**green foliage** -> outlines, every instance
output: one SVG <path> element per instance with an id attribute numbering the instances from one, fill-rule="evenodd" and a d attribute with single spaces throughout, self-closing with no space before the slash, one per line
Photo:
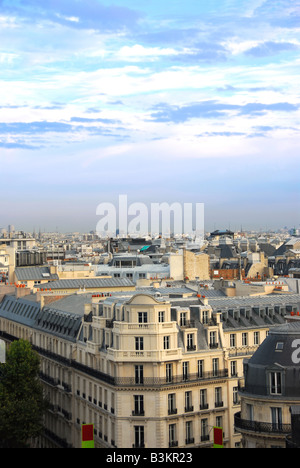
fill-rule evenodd
<path id="1" fill-rule="evenodd" d="M 39 379 L 40 361 L 38 354 L 32 350 L 31 344 L 23 339 L 12 343 L 6 355 L 6 363 L 1 364 L 0 371 L 0 446 L 5 447 L 26 447 L 30 438 L 36 438 L 41 432 L 43 428 L 43 416 L 47 407 L 47 403 L 43 396 L 43 390 Z"/>

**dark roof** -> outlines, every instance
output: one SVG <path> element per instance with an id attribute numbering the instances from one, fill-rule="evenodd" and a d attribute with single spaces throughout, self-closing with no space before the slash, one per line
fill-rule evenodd
<path id="1" fill-rule="evenodd" d="M 6 295 L 0 305 L 0 316 L 16 322 L 21 323 L 27 326 L 33 326 L 37 316 L 40 311 L 40 303 L 34 302 L 36 301 L 31 301 L 25 298 L 17 298 L 13 295 Z"/>
<path id="2" fill-rule="evenodd" d="M 51 274 L 50 271 L 50 267 L 46 266 L 31 266 L 29 267 L 19 267 L 15 268 L 15 274 L 19 281 L 25 281 L 46 280 L 51 281 L 58 280 L 59 276 L 56 274 Z"/>
<path id="3" fill-rule="evenodd" d="M 273 254 L 273 256 L 280 256 L 284 254 L 288 248 L 289 247 L 285 244 L 281 245 L 278 249 L 277 248 Z"/>
<path id="4" fill-rule="evenodd" d="M 51 303 L 51 309 L 58 310 L 62 312 L 66 312 L 71 313 L 78 315 L 84 315 L 84 308 L 85 304 L 92 302 L 92 293 L 78 294 L 77 293 L 73 294 L 67 295 L 61 299 Z"/>
<path id="5" fill-rule="evenodd" d="M 266 254 L 266 256 L 273 256 L 276 250 L 276 247 L 268 243 L 261 243 L 263 244 L 259 244 L 259 246 L 260 250 Z"/>
<path id="6" fill-rule="evenodd" d="M 226 229 L 227 230 L 216 230 L 210 233 L 211 236 L 221 236 L 226 235 L 233 236 L 234 234 L 235 233 L 231 231 Z"/>
<path id="7" fill-rule="evenodd" d="M 81 299 L 81 295 L 76 295 L 75 301 L 73 297 L 73 311 L 64 310 L 64 305 L 60 308 L 59 302 L 52 304 L 41 309 L 40 303 L 24 298 L 17 298 L 12 295 L 6 295 L 0 306 L 0 316 L 16 322 L 21 323 L 34 329 L 38 329 L 53 334 L 58 335 L 68 340 L 75 341 L 81 328 L 83 313 L 84 315 L 84 305 Z"/>
<path id="8" fill-rule="evenodd" d="M 82 316 L 72 313 L 65 312 L 60 310 L 53 307 L 44 307 L 40 312 L 37 317 L 34 326 L 34 328 L 40 329 L 46 332 L 60 336 L 64 338 L 75 342 L 80 330 L 82 322 Z"/>
<path id="9" fill-rule="evenodd" d="M 225 244 L 221 245 L 219 245 L 219 246 L 215 248 L 215 252 L 216 256 L 220 256 L 218 257 L 224 259 L 238 258 L 236 257 L 238 256 L 236 248 L 233 246 Z"/>
<path id="10" fill-rule="evenodd" d="M 100 288 L 129 287 L 134 287 L 134 283 L 130 279 L 126 278 L 81 278 L 79 279 L 64 279 L 57 281 L 51 282 L 49 286 L 52 289 L 91 289 Z"/>
<path id="11" fill-rule="evenodd" d="M 267 395 L 272 396 L 272 391 L 269 374 L 274 371 L 284 373 L 284 378 L 282 378 L 281 398 L 291 397 L 300 399 L 299 376 L 300 378 L 300 361 L 298 358 L 299 352 L 297 348 L 299 349 L 298 341 L 300 338 L 300 321 L 282 324 L 284 325 L 271 328 L 269 334 L 245 366 L 245 387 L 244 391 L 251 394 L 258 395 Z"/>
<path id="12" fill-rule="evenodd" d="M 293 247 L 296 243 L 300 242 L 300 238 L 296 237 L 292 237 L 286 242 L 282 245 L 274 252 L 274 256 L 280 256 L 284 254 L 287 250 L 292 249 L 293 249 Z"/>

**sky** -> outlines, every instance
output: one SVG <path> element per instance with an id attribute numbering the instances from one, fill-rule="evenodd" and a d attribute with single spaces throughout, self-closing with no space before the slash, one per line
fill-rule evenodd
<path id="1" fill-rule="evenodd" d="M 10 224 L 21 230 L 72 231 L 88 232 L 97 228 L 97 206 L 105 201 L 118 205 L 119 195 L 126 194 L 130 203 L 205 203 L 205 229 L 270 229 L 299 226 L 300 220 L 300 143 L 299 133 L 300 111 L 299 71 L 300 57 L 300 0 L 113 0 L 0 0 L 0 164 L 1 172 L 0 229 Z"/>

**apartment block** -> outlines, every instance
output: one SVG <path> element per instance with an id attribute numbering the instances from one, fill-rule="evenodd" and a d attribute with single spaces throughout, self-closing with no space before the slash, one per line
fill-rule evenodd
<path id="1" fill-rule="evenodd" d="M 41 379 L 52 407 L 46 416 L 44 437 L 37 444 L 42 447 L 81 447 L 81 424 L 89 423 L 94 425 L 95 447 L 100 448 L 126 448 L 213 447 L 213 426 L 223 427 L 224 448 L 240 447 L 241 435 L 234 427 L 234 415 L 240 411 L 238 388 L 243 377 L 243 359 L 251 356 L 269 333 L 269 329 L 284 323 L 286 314 L 299 310 L 300 295 L 288 295 L 248 298 L 227 298 L 216 293 L 209 298 L 194 293 L 188 296 L 171 290 L 145 290 L 119 291 L 106 298 L 96 294 L 70 294 L 43 307 L 33 295 L 18 298 L 7 294 L 0 305 L 0 337 L 8 343 L 19 338 L 28 339 L 41 357 Z"/>

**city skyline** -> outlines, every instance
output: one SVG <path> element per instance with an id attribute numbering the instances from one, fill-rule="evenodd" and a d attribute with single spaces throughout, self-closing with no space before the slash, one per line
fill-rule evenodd
<path id="1" fill-rule="evenodd" d="M 0 204 L 0 225 L 14 224 L 23 230 L 95 231 L 98 220 L 96 210 L 99 203 L 116 203 L 120 194 L 127 194 L 130 203 L 205 203 L 205 230 L 217 228 L 271 229 L 299 227 L 300 198 L 299 187 L 299 49 L 299 1 L 256 0 L 251 2 L 233 0 L 172 2 L 117 0 L 112 4 L 107 0 L 52 1 L 44 6 L 36 0 L 0 0 L 0 32 L 1 42 L 0 157 L 3 195 Z"/>

